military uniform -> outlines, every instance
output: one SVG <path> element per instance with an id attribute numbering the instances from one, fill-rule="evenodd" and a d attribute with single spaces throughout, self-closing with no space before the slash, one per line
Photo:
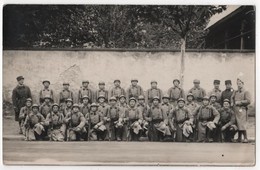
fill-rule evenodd
<path id="1" fill-rule="evenodd" d="M 234 89 L 232 88 L 230 89 L 225 89 L 221 94 L 220 103 L 222 107 L 223 105 L 223 103 L 225 99 L 231 100 L 231 96 L 233 95 L 234 91 Z"/>
<path id="2" fill-rule="evenodd" d="M 152 101 L 154 97 L 158 96 L 161 102 L 163 94 L 161 89 L 157 88 L 151 88 L 147 90 L 146 99 L 147 102 L 150 107 L 152 105 Z M 153 83 L 158 83 L 155 81 L 151 81 L 151 85 Z"/>
<path id="3" fill-rule="evenodd" d="M 43 125 L 45 120 L 44 118 L 39 112 L 35 113 L 31 111 L 27 115 L 24 122 L 25 132 L 25 140 L 30 141 L 36 140 L 40 140 L 44 138 L 43 137 L 42 135 L 44 131 L 44 129 Z M 37 107 L 39 110 L 39 106 L 36 104 L 35 104 L 31 107 Z"/>
<path id="4" fill-rule="evenodd" d="M 39 112 L 40 110 L 40 112 L 44 117 L 45 119 L 48 113 L 49 114 L 51 111 L 52 106 L 51 103 L 48 103 L 44 102 L 40 107 Z"/>
<path id="5" fill-rule="evenodd" d="M 81 99 L 82 104 L 80 106 L 80 112 L 85 116 L 88 112 L 89 114 L 91 104 L 89 103 L 83 103 L 83 99 L 85 98 L 89 99 L 89 97 L 85 95 L 85 97 L 84 95 Z"/>
<path id="6" fill-rule="evenodd" d="M 65 137 L 66 128 L 63 122 L 64 122 L 64 115 L 60 112 L 54 113 L 53 111 L 49 113 L 48 113 L 46 117 L 45 124 L 48 128 L 48 135 L 50 140 L 53 141 L 64 141 Z M 55 104 L 52 105 L 52 109 L 55 106 L 59 107 L 59 105 L 55 103 Z"/>
<path id="7" fill-rule="evenodd" d="M 29 115 L 32 110 L 32 107 L 29 107 L 25 106 L 20 109 L 19 117 L 20 127 L 20 131 L 23 132 L 21 133 L 25 135 L 25 131 L 24 124 L 25 119 L 27 116 L 28 115 Z M 29 98 L 25 101 L 31 101 L 31 102 L 33 101 Z"/>
<path id="8" fill-rule="evenodd" d="M 146 103 L 140 104 L 142 103 L 137 103 L 137 104 L 136 106 L 139 111 L 142 115 L 143 119 L 142 125 L 143 133 L 143 134 L 141 135 L 146 136 L 146 133 L 148 129 L 148 122 L 144 119 L 149 107 Z M 142 95 L 138 97 L 138 100 L 145 100 L 144 95 L 143 97 Z"/>
<path id="9" fill-rule="evenodd" d="M 98 103 L 98 111 L 104 115 L 107 115 L 107 108 L 110 106 L 104 102 L 105 103 Z M 105 100 L 105 96 L 101 95 L 97 98 L 100 99 L 98 98 L 103 97 Z"/>
<path id="10" fill-rule="evenodd" d="M 199 142 L 206 141 L 212 142 L 215 134 L 216 129 L 216 125 L 218 122 L 220 117 L 219 113 L 213 106 L 209 105 L 205 106 L 206 105 L 203 105 L 199 107 L 193 112 L 194 117 L 197 117 L 197 121 L 198 121 L 197 125 L 198 131 L 198 140 Z M 205 95 L 204 100 L 208 100 L 210 99 L 206 96 Z"/>
<path id="11" fill-rule="evenodd" d="M 97 109 L 94 113 L 94 111 L 91 111 L 85 115 L 86 123 L 86 124 L 88 128 L 88 134 L 89 140 L 103 140 L 105 139 L 106 131 L 106 127 L 104 125 L 104 115 L 98 110 L 98 105 L 92 102 L 91 107 L 96 107 Z"/>
<path id="12" fill-rule="evenodd" d="M 43 104 L 44 100 L 45 95 L 46 96 L 50 96 L 50 98 L 53 102 L 54 100 L 54 94 L 53 90 L 52 90 L 48 88 L 43 88 L 39 93 L 39 103 L 42 104 Z M 43 84 L 46 82 L 48 82 L 50 85 L 50 81 L 46 80 L 42 82 L 44 83 Z"/>
<path id="13" fill-rule="evenodd" d="M 113 97 L 113 96 L 116 97 L 117 101 L 121 95 L 126 95 L 125 92 L 125 91 L 122 87 L 118 86 L 119 87 L 113 87 L 110 92 L 110 96 Z"/>
<path id="14" fill-rule="evenodd" d="M 81 140 L 79 139 L 84 138 L 87 136 L 85 136 L 87 132 L 85 128 L 85 125 L 86 121 L 84 115 L 80 112 L 73 112 L 73 111 L 69 113 L 65 116 L 64 122 L 67 126 L 67 140 L 70 141 Z M 72 108 L 77 107 L 79 108 L 79 106 L 78 104 L 74 104 Z"/>
<path id="15" fill-rule="evenodd" d="M 60 93 L 59 96 L 59 103 L 61 107 L 61 109 L 65 109 L 63 108 L 67 105 L 65 104 L 67 99 L 69 98 L 72 99 L 73 102 L 73 92 L 68 89 L 68 90 L 63 89 Z M 69 84 L 68 85 L 70 84 L 68 83 L 63 83 L 63 85 Z"/>
<path id="16" fill-rule="evenodd" d="M 185 98 L 184 90 L 182 88 L 175 86 L 173 87 L 172 87 L 168 90 L 167 94 L 168 94 L 170 99 L 170 103 L 174 105 L 172 106 L 176 106 L 177 104 L 178 99 L 181 98 Z M 175 83 L 173 82 L 178 81 L 180 84 L 180 81 L 176 79 L 172 82 Z"/>
<path id="17" fill-rule="evenodd" d="M 94 101 L 94 92 L 90 89 L 88 87 L 84 87 L 82 86 L 79 91 L 78 94 L 78 100 L 80 104 L 81 101 L 83 96 L 88 96 L 90 101 L 90 103 Z M 89 83 L 89 81 L 84 81 L 81 83 Z"/>
<path id="18" fill-rule="evenodd" d="M 108 102 L 108 91 L 104 89 L 98 89 L 95 93 L 95 99 L 97 103 L 98 101 L 99 96 L 104 96 L 105 102 Z M 99 85 L 105 85 L 105 83 L 103 82 L 99 82 Z"/>
<path id="19" fill-rule="evenodd" d="M 206 92 L 203 88 L 199 87 L 194 87 L 188 91 L 190 92 L 188 93 L 192 93 L 194 97 L 194 101 L 199 104 L 201 104 L 202 101 L 204 96 L 206 96 Z M 194 80 L 194 83 L 200 83 L 200 81 L 198 80 Z"/>
<path id="20" fill-rule="evenodd" d="M 211 90 L 208 94 L 208 96 L 211 96 L 213 93 L 216 97 L 216 102 L 220 103 L 221 101 L 221 95 L 222 91 L 219 89 L 215 88 Z M 220 80 L 214 80 L 213 84 L 218 84 L 219 85 L 220 84 Z"/>
<path id="21" fill-rule="evenodd" d="M 15 120 L 18 121 L 19 121 L 19 117 L 20 109 L 25 106 L 26 100 L 28 98 L 32 98 L 31 91 L 29 87 L 25 85 L 18 85 L 13 89 L 12 94 L 12 100 L 14 108 L 15 114 Z M 17 79 L 18 81 L 22 79 L 25 79 L 21 76 L 17 77 Z"/>
<path id="22" fill-rule="evenodd" d="M 129 85 L 131 86 L 127 89 L 126 94 L 126 99 L 128 103 L 129 99 L 133 97 L 137 100 L 140 95 L 144 95 L 144 92 L 141 86 L 139 85 L 135 85 L 137 86 Z M 133 81 L 137 81 L 138 83 L 138 80 L 136 79 L 132 79 L 131 82 Z"/>

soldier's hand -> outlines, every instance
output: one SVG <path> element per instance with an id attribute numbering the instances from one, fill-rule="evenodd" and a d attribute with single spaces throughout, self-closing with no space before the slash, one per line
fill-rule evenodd
<path id="1" fill-rule="evenodd" d="M 97 129 L 98 129 L 98 125 L 96 125 L 92 128 Z"/>
<path id="2" fill-rule="evenodd" d="M 226 126 L 222 126 L 224 127 L 221 127 L 221 131 L 224 131 L 226 128 Z"/>
<path id="3" fill-rule="evenodd" d="M 237 106 L 241 105 L 241 101 L 235 101 L 235 105 L 239 105 Z"/>
<path id="4" fill-rule="evenodd" d="M 75 130 L 77 132 L 79 132 L 81 129 L 78 127 L 76 127 Z"/>

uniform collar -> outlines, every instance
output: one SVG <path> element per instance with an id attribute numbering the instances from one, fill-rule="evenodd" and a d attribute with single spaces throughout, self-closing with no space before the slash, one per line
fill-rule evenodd
<path id="1" fill-rule="evenodd" d="M 144 108 L 145 104 L 146 103 L 143 104 L 138 103 L 137 106 L 143 106 Z"/>
<path id="2" fill-rule="evenodd" d="M 213 91 L 216 92 L 221 92 L 221 90 L 219 89 L 214 88 Z"/>
<path id="3" fill-rule="evenodd" d="M 169 103 L 162 103 L 162 105 L 166 105 L 169 106 Z"/>
<path id="4" fill-rule="evenodd" d="M 68 91 L 69 92 L 71 90 L 67 89 L 63 89 L 63 93 L 64 91 Z"/>
<path id="5" fill-rule="evenodd" d="M 198 89 L 199 90 L 202 88 L 200 87 L 193 87 L 194 90 Z"/>
<path id="6" fill-rule="evenodd" d="M 50 91 L 48 87 L 47 89 L 45 88 L 44 88 L 43 91 Z"/>
<path id="7" fill-rule="evenodd" d="M 159 105 L 155 106 L 156 105 L 152 105 L 152 107 L 153 109 L 161 107 Z"/>

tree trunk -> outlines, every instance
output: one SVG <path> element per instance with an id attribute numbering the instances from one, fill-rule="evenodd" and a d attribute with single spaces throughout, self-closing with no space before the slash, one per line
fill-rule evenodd
<path id="1" fill-rule="evenodd" d="M 184 79 L 185 63 L 185 58 L 186 42 L 186 36 L 182 38 L 181 39 L 181 63 L 180 78 L 180 85 L 183 89 Z"/>

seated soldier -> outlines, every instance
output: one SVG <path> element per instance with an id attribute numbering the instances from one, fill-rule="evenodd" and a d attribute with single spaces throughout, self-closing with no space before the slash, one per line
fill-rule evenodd
<path id="1" fill-rule="evenodd" d="M 52 106 L 52 112 L 47 115 L 45 122 L 45 126 L 47 126 L 49 139 L 52 141 L 64 141 L 65 135 L 65 130 L 66 128 L 64 124 L 63 125 L 64 119 L 63 113 L 59 112 L 59 105 L 56 103 L 55 102 Z"/>
<path id="2" fill-rule="evenodd" d="M 30 141 L 38 140 L 42 140 L 44 136 L 43 135 L 44 129 L 43 125 L 44 123 L 44 119 L 43 115 L 40 114 L 39 110 L 39 106 L 36 104 L 35 103 L 32 107 L 32 111 L 27 115 L 24 122 L 24 126 L 26 130 L 25 131 L 25 136 L 26 136 L 25 140 Z"/>
<path id="3" fill-rule="evenodd" d="M 221 130 L 221 141 L 224 142 L 233 142 L 234 138 L 235 133 L 236 135 L 237 130 L 237 126 L 235 125 L 236 121 L 234 112 L 231 108 L 230 105 L 230 101 L 229 99 L 225 99 L 223 102 L 223 108 L 219 110 L 220 115 L 219 126 Z"/>
<path id="4" fill-rule="evenodd" d="M 193 133 L 193 130 L 191 125 L 193 124 L 193 117 L 189 109 L 185 107 L 185 101 L 183 98 L 179 98 L 177 102 L 177 107 L 171 111 L 169 118 L 173 124 L 172 126 L 176 129 L 176 134 L 175 141 L 178 142 L 186 142 L 190 141 L 191 134 Z"/>
<path id="5" fill-rule="evenodd" d="M 85 127 L 85 123 L 86 121 L 83 115 L 79 110 L 80 109 L 78 104 L 74 104 L 72 108 L 72 111 L 67 114 L 64 120 L 65 125 L 66 123 L 67 131 L 67 141 L 78 141 L 82 139 L 82 138 L 85 139 L 86 137 L 86 132 L 87 134 Z"/>
<path id="6" fill-rule="evenodd" d="M 127 132 L 127 139 L 130 141 L 139 141 L 140 136 L 142 128 L 141 125 L 143 121 L 143 117 L 141 112 L 137 109 L 136 104 L 136 99 L 133 97 L 132 96 L 129 100 L 129 107 L 126 111 L 126 118 L 125 118 L 127 122 L 128 131 Z"/>
<path id="7" fill-rule="evenodd" d="M 209 98 L 208 96 L 204 96 L 202 102 L 203 102 L 201 106 L 196 109 L 193 114 L 195 118 L 196 116 L 198 121 L 197 125 L 198 133 L 198 142 L 213 142 L 213 138 L 215 134 L 216 128 L 216 124 L 217 126 L 220 117 L 219 113 L 214 107 L 209 104 Z"/>
<path id="8" fill-rule="evenodd" d="M 98 105 L 96 103 L 92 103 L 90 107 L 90 112 L 85 115 L 86 123 L 86 124 L 88 128 L 88 139 L 86 140 L 104 140 L 106 135 L 106 127 L 104 126 L 104 122 L 103 118 L 104 118 L 102 113 L 98 111 Z"/>
<path id="9" fill-rule="evenodd" d="M 19 115 L 20 129 L 21 134 L 25 135 L 25 133 L 24 122 L 26 117 L 32 110 L 32 100 L 33 99 L 30 98 L 26 99 L 26 101 L 25 106 L 21 108 Z"/>
<path id="10" fill-rule="evenodd" d="M 146 115 L 145 116 L 146 121 L 150 122 L 149 123 L 148 137 L 150 141 L 163 141 L 164 139 L 171 138 L 171 134 L 168 125 L 168 119 L 167 115 L 163 112 L 163 110 L 160 105 L 160 98 L 157 96 L 155 96 L 152 101 L 152 105 L 151 106 L 148 110 Z"/>

